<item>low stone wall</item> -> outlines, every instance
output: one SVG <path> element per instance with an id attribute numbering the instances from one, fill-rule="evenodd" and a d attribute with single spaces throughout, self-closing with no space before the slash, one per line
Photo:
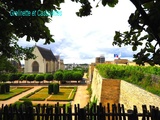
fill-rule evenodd
<path id="1" fill-rule="evenodd" d="M 149 105 L 154 105 L 155 107 L 159 107 L 160 109 L 160 97 L 144 90 L 137 86 L 122 80 L 121 79 L 120 92 L 120 97 L 119 102 L 122 104 L 124 104 L 126 109 L 133 109 L 133 105 L 136 105 L 138 109 L 139 112 L 142 112 L 142 105 L 147 105 L 148 109 L 149 107 Z"/>
<path id="2" fill-rule="evenodd" d="M 99 104 L 101 100 L 101 96 L 102 84 L 102 78 L 99 73 L 97 69 L 94 69 L 93 74 L 92 82 L 91 86 L 92 92 L 91 98 L 91 102 L 94 101 L 95 98 L 97 100 L 97 104 Z"/>

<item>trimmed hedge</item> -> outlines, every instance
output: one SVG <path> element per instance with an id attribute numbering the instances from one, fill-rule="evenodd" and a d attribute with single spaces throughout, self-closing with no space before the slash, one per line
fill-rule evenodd
<path id="1" fill-rule="evenodd" d="M 8 92 L 10 92 L 10 84 L 6 83 L 1 83 L 0 86 L 0 94 L 4 94 Z"/>
<path id="2" fill-rule="evenodd" d="M 57 80 L 63 80 L 63 72 L 59 71 L 58 71 L 54 73 L 54 79 Z"/>
<path id="3" fill-rule="evenodd" d="M 50 83 L 48 86 L 48 94 L 53 94 L 51 93 L 58 94 L 59 92 L 59 84 L 57 83 Z"/>
<path id="4" fill-rule="evenodd" d="M 44 79 L 48 81 L 52 81 L 53 79 L 53 75 L 51 74 L 45 74 Z"/>
<path id="5" fill-rule="evenodd" d="M 42 74 L 38 74 L 35 76 L 35 80 L 38 81 L 39 81 L 39 83 L 44 80 L 44 75 Z"/>
<path id="6" fill-rule="evenodd" d="M 29 74 L 26 76 L 26 80 L 31 81 L 29 82 L 34 81 L 34 79 L 35 79 L 33 74 Z"/>

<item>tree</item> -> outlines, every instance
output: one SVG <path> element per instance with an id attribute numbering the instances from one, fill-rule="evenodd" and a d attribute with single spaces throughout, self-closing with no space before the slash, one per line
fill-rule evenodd
<path id="1" fill-rule="evenodd" d="M 156 64 L 160 64 L 160 17 L 160 10 L 159 12 L 160 5 L 160 1 L 158 0 L 130 0 L 136 8 L 136 11 L 130 15 L 128 22 L 130 25 L 130 30 L 122 33 L 118 31 L 115 32 L 114 41 L 113 40 L 113 45 L 117 45 L 120 47 L 123 45 L 131 45 L 133 51 L 137 51 L 137 47 L 141 47 L 141 49 L 138 53 L 133 56 L 135 58 L 134 60 L 137 64 L 142 65 L 146 62 L 152 65 Z M 91 10 L 92 6 L 90 6 L 90 4 L 88 0 L 80 0 L 81 5 L 82 3 L 82 7 L 77 14 L 78 16 L 83 17 L 81 16 L 86 16 L 91 14 Z M 101 2 L 103 6 L 109 5 L 110 7 L 114 7 L 118 2 L 118 0 L 101 0 L 98 2 L 96 7 Z M 79 1 L 77 0 L 72 0 L 77 2 Z M 143 45 L 144 47 L 141 46 Z"/>
<path id="2" fill-rule="evenodd" d="M 48 28 L 45 24 L 50 22 L 50 20 L 49 16 L 45 17 L 41 16 L 32 16 L 31 14 L 27 16 L 27 13 L 25 17 L 20 13 L 23 11 L 27 11 L 29 12 L 41 10 L 41 11 L 48 10 L 48 11 L 55 10 L 59 9 L 59 5 L 64 1 L 62 0 L 55 0 L 57 1 L 51 0 L 44 0 L 43 4 L 41 4 L 40 0 L 20 0 L 22 1 L 16 0 L 1 0 L 0 3 L 0 56 L 4 56 L 8 58 L 14 58 L 12 57 L 18 58 L 22 58 L 25 54 L 27 59 L 36 57 L 32 54 L 32 49 L 30 48 L 23 48 L 21 47 L 17 44 L 18 38 L 21 38 L 25 36 L 27 41 L 33 40 L 37 42 L 40 39 L 45 39 L 45 44 L 49 44 L 50 42 L 54 42 L 54 39 L 53 39 L 49 29 Z"/>
<path id="3" fill-rule="evenodd" d="M 117 45 L 121 47 L 122 44 L 126 45 L 130 45 L 132 46 L 132 50 L 136 52 L 137 48 L 143 45 L 145 47 L 141 47 L 141 49 L 138 53 L 134 55 L 135 60 L 134 60 L 136 63 L 144 65 L 145 61 L 146 62 L 152 65 L 156 64 L 160 64 L 160 20 L 160 10 L 159 12 L 160 5 L 160 1 L 158 0 L 131 0 L 131 1 L 135 6 L 137 8 L 135 12 L 130 15 L 128 22 L 130 25 L 131 26 L 130 31 L 126 31 L 122 33 L 118 31 L 115 32 L 114 40 L 113 45 Z"/>

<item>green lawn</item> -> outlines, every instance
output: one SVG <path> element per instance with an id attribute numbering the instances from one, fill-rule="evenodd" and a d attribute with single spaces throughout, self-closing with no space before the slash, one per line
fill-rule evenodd
<path id="1" fill-rule="evenodd" d="M 34 92 L 28 95 L 23 98 L 19 99 L 21 100 L 25 100 L 28 99 L 32 101 L 45 101 L 43 100 L 52 101 L 69 101 L 73 99 L 74 99 L 75 94 L 77 89 L 77 87 L 60 87 L 60 92 L 57 94 L 48 94 L 48 88 L 46 87 L 42 87 L 41 89 L 37 90 Z"/>
<path id="2" fill-rule="evenodd" d="M 38 90 L 40 91 L 34 92 L 36 93 L 28 97 L 28 99 L 35 100 L 45 100 L 48 96 L 49 98 L 50 94 L 48 94 L 48 88 L 45 87 L 45 88 Z"/>
<path id="3" fill-rule="evenodd" d="M 7 100 L 11 98 L 24 92 L 34 87 L 11 87 L 10 90 L 10 92 L 5 94 L 0 94 L 0 101 Z"/>
<path id="4" fill-rule="evenodd" d="M 48 97 L 47 101 L 69 101 L 73 99 L 74 98 L 74 94 L 77 92 L 74 90 L 74 87 L 67 87 L 69 88 L 65 87 L 64 88 L 60 88 L 60 92 L 59 93 L 54 95 L 54 93 L 49 99 Z"/>

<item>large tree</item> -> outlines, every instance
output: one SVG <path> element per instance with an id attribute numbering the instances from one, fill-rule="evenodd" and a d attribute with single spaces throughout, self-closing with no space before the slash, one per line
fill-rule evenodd
<path id="1" fill-rule="evenodd" d="M 1 36 L 0 37 L 0 50 L 1 54 L 10 57 L 18 54 L 16 53 L 22 53 L 24 48 L 22 48 L 16 44 L 16 38 L 20 38 L 26 36 L 27 36 L 27 41 L 33 40 L 37 41 L 40 39 L 46 39 L 45 44 L 49 43 L 54 41 L 47 26 L 44 24 L 50 22 L 49 17 L 31 16 L 26 17 L 18 16 L 20 17 L 11 16 L 10 13 L 11 10 L 27 10 L 31 11 L 38 10 L 58 10 L 60 6 L 60 3 L 64 2 L 64 0 L 42 0 L 44 4 L 41 4 L 40 0 L 0 0 L 0 27 L 1 31 L 0 32 Z M 128 21 L 131 26 L 130 31 L 126 31 L 122 33 L 117 30 L 114 38 L 113 45 L 117 45 L 121 47 L 122 44 L 127 45 L 131 45 L 134 51 L 136 51 L 138 46 L 141 46 L 141 51 L 134 55 L 135 61 L 139 64 L 144 64 L 144 62 L 148 62 L 152 65 L 156 64 L 160 64 L 160 51 L 159 47 L 160 43 L 160 8 L 160 0 L 130 0 L 133 4 L 137 8 L 135 12 L 131 14 Z M 81 4 L 81 8 L 76 13 L 79 17 L 91 15 L 91 11 L 92 7 L 89 0 L 70 0 Z M 109 5 L 107 6 L 114 7 L 118 2 L 118 0 L 100 0 L 97 3 L 97 8 L 100 3 L 104 6 Z M 17 51 L 21 48 L 21 52 Z M 28 49 L 26 50 L 29 54 L 31 50 L 28 52 Z M 27 58 L 34 56 L 31 55 Z M 142 44 L 145 44 L 143 48 Z M 17 47 L 12 46 L 18 46 Z"/>
<path id="2" fill-rule="evenodd" d="M 135 5 L 136 9 L 136 11 L 130 15 L 128 22 L 130 25 L 130 30 L 122 33 L 118 31 L 115 32 L 114 40 L 113 45 L 117 45 L 121 47 L 122 44 L 127 45 L 131 45 L 133 51 L 137 51 L 137 48 L 141 48 L 140 49 L 137 54 L 134 55 L 135 60 L 134 61 L 139 64 L 144 65 L 145 61 L 146 62 L 152 65 L 156 64 L 160 64 L 160 1 L 158 0 L 131 0 L 131 2 Z"/>
<path id="3" fill-rule="evenodd" d="M 0 0 L 0 56 L 5 56 L 8 58 L 20 58 L 18 57 L 22 58 L 25 54 L 26 58 L 32 58 L 35 56 L 31 53 L 32 49 L 30 48 L 24 48 L 20 47 L 17 43 L 18 39 L 23 37 L 26 36 L 26 40 L 28 41 L 33 40 L 37 42 L 40 39 L 45 39 L 45 43 L 43 44 L 49 44 L 50 42 L 54 42 L 54 39 L 53 39 L 49 29 L 48 28 L 45 24 L 46 23 L 50 22 L 50 20 L 49 16 L 46 17 L 33 15 L 31 14 L 27 16 L 27 12 L 25 16 L 23 16 L 20 12 L 30 11 L 29 12 L 41 10 L 41 11 L 45 11 L 46 10 L 51 11 L 59 9 L 59 6 L 62 1 L 63 3 L 63 0 L 44 0 L 43 4 L 41 4 L 40 0 Z"/>

